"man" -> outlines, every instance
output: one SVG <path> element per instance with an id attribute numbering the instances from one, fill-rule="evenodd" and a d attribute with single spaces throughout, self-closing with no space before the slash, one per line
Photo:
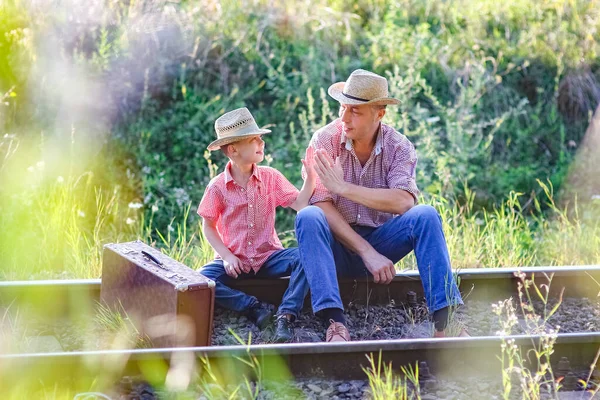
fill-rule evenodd
<path id="1" fill-rule="evenodd" d="M 315 132 L 310 144 L 315 150 L 315 168 L 319 178 L 309 206 L 299 212 L 296 219 L 296 229 L 302 263 L 311 292 L 313 311 L 323 316 L 329 323 L 326 341 L 350 341 L 350 334 L 346 327 L 336 274 L 345 277 L 359 277 L 372 276 L 375 283 L 389 284 L 395 276 L 394 264 L 414 249 L 428 305 L 435 324 L 435 337 L 444 337 L 450 307 L 463 303 L 456 284 L 453 280 L 448 252 L 439 215 L 433 207 L 426 205 L 416 205 L 418 191 L 415 180 L 417 157 L 414 147 L 406 137 L 381 121 L 386 112 L 386 106 L 398 104 L 399 100 L 388 97 L 388 84 L 385 77 L 360 69 L 353 72 L 347 81 L 334 83 L 327 92 L 340 103 L 339 118 Z"/>

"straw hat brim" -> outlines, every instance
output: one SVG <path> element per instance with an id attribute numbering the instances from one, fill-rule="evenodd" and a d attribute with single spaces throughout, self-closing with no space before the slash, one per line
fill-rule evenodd
<path id="1" fill-rule="evenodd" d="M 267 129 L 258 129 L 258 130 L 242 134 L 244 135 L 238 135 L 230 137 L 218 139 L 209 144 L 207 148 L 210 152 L 211 151 L 219 150 L 221 146 L 243 140 L 249 137 L 270 133 L 271 131 Z"/>
<path id="2" fill-rule="evenodd" d="M 352 99 L 344 95 L 343 93 L 345 82 L 337 82 L 330 86 L 328 90 L 328 94 L 340 103 L 345 104 L 359 105 L 363 104 L 376 105 L 395 105 L 400 104 L 400 101 L 397 99 L 389 97 L 379 98 L 373 99 L 369 101 L 364 101 Z"/>

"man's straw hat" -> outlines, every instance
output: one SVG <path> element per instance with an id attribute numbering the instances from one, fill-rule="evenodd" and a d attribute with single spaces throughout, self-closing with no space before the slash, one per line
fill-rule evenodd
<path id="1" fill-rule="evenodd" d="M 218 139 L 209 144 L 208 149 L 210 151 L 218 150 L 221 146 L 245 139 L 249 137 L 264 134 L 272 132 L 267 129 L 260 129 L 248 109 L 244 107 L 226 113 L 220 117 L 215 122 L 215 129 Z"/>
<path id="2" fill-rule="evenodd" d="M 388 97 L 388 86 L 387 79 L 374 73 L 360 69 L 356 69 L 350 76 L 346 82 L 341 82 L 335 83 L 329 87 L 328 94 L 342 104 L 358 105 L 362 104 L 379 105 L 392 105 L 399 104 L 400 100 Z"/>

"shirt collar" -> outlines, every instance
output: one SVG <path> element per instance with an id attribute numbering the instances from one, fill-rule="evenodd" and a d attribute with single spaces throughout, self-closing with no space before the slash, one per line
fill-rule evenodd
<path id="1" fill-rule="evenodd" d="M 231 174 L 231 170 L 232 164 L 230 160 L 226 165 L 224 173 L 225 177 L 225 183 L 227 184 L 233 181 L 233 178 Z M 255 164 L 253 164 L 253 169 L 252 174 L 251 176 L 255 178 L 257 181 L 261 181 L 260 172 L 259 167 Z"/>
<path id="2" fill-rule="evenodd" d="M 379 124 L 376 141 L 375 146 L 375 155 L 379 155 L 382 150 L 382 140 L 383 133 L 382 135 L 384 125 L 380 122 Z M 340 144 L 344 146 L 346 150 L 351 151 L 353 147 L 352 146 L 352 139 L 347 138 L 341 126 L 341 120 L 339 129 L 341 130 Z"/>

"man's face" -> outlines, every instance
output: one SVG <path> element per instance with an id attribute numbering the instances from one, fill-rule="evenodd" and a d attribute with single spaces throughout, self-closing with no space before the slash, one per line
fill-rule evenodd
<path id="1" fill-rule="evenodd" d="M 342 127 L 346 136 L 351 139 L 356 140 L 367 139 L 376 132 L 377 127 L 386 110 L 381 110 L 371 105 L 355 105 L 341 104 L 339 113 L 342 123 Z"/>
<path id="2" fill-rule="evenodd" d="M 251 164 L 252 163 L 260 163 L 264 158 L 264 148 L 265 144 L 260 135 L 256 135 L 234 143 L 232 145 L 235 149 L 233 152 L 233 154 L 237 159 L 240 162 Z"/>

